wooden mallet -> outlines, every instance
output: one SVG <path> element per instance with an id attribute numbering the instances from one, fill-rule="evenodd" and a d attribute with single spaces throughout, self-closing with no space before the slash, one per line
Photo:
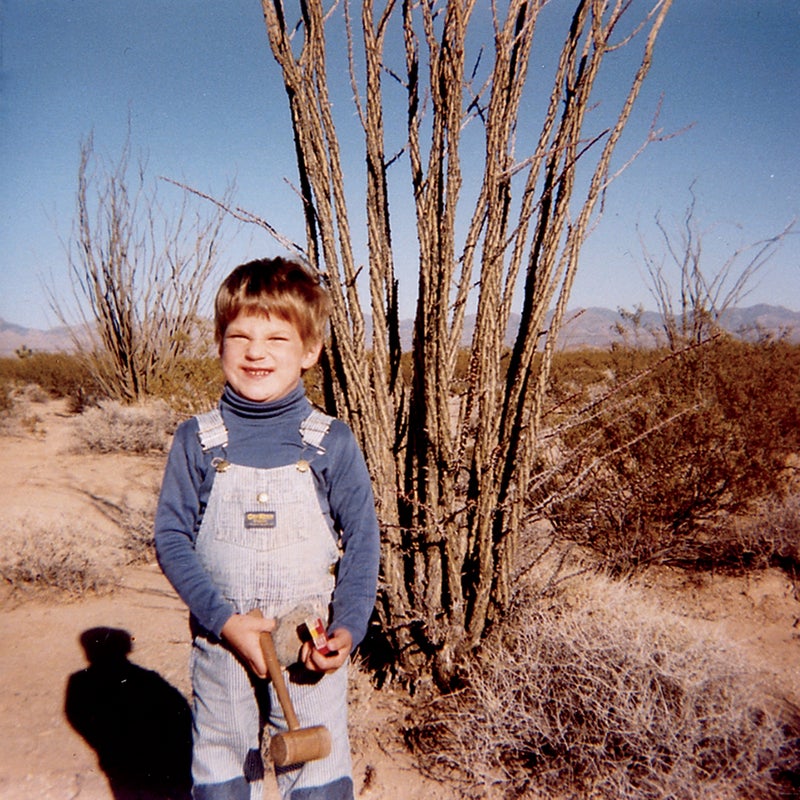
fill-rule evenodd
<path id="1" fill-rule="evenodd" d="M 290 731 L 277 734 L 271 738 L 269 749 L 271 759 L 275 765 L 281 767 L 324 758 L 331 753 L 331 736 L 328 729 L 321 725 L 301 728 L 289 695 L 272 637 L 269 632 L 264 632 L 259 639 L 270 677 Z M 255 616 L 264 616 L 256 609 L 249 613 Z"/>

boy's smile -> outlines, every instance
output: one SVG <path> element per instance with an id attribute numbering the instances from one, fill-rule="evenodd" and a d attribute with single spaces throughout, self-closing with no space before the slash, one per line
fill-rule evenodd
<path id="1" fill-rule="evenodd" d="M 304 343 L 293 323 L 280 317 L 241 313 L 227 325 L 221 344 L 221 365 L 226 381 L 243 398 L 256 402 L 269 402 L 281 399 L 292 391 L 298 383 L 303 371 L 315 364 L 321 349 L 321 343 L 313 344 Z"/>

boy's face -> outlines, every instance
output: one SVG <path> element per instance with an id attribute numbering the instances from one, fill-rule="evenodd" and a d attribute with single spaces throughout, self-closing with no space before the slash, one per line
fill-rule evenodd
<path id="1" fill-rule="evenodd" d="M 240 313 L 226 328 L 221 345 L 221 365 L 226 381 L 243 398 L 256 402 L 268 402 L 281 399 L 296 387 L 301 377 L 302 372 L 315 364 L 321 350 L 321 342 L 311 345 L 304 343 L 293 323 L 282 318 Z"/>

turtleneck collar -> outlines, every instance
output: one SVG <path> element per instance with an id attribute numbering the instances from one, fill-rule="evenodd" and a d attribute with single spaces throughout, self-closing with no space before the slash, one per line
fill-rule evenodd
<path id="1" fill-rule="evenodd" d="M 301 380 L 292 391 L 281 399 L 271 402 L 258 402 L 247 400 L 236 393 L 230 386 L 226 384 L 222 396 L 222 405 L 226 407 L 237 416 L 245 418 L 259 418 L 283 416 L 298 410 L 305 410 L 307 403 L 303 381 Z"/>

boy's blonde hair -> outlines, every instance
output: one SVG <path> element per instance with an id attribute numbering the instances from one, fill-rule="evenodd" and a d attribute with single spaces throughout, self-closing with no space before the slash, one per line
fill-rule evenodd
<path id="1" fill-rule="evenodd" d="M 221 346 L 227 326 L 241 313 L 282 318 L 292 323 L 297 329 L 304 344 L 311 345 L 322 342 L 325 328 L 330 312 L 330 299 L 327 291 L 309 269 L 298 262 L 288 259 L 277 258 L 250 261 L 235 268 L 223 282 L 218 291 L 215 302 L 215 342 Z"/>

